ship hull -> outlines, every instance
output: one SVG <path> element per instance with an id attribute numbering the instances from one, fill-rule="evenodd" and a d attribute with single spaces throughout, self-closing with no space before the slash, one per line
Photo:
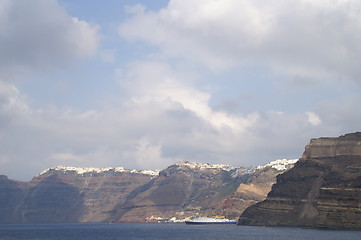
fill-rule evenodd
<path id="1" fill-rule="evenodd" d="M 191 225 L 202 225 L 217 224 L 235 224 L 238 222 L 229 221 L 231 222 L 203 222 L 191 221 L 187 221 L 184 223 Z"/>

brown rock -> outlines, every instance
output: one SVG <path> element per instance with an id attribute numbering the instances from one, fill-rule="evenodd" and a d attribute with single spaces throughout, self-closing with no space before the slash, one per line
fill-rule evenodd
<path id="1" fill-rule="evenodd" d="M 284 170 L 275 170 L 272 165 L 257 169 L 237 168 L 221 167 L 213 165 L 184 162 L 175 164 L 160 172 L 160 175 L 144 187 L 140 188 L 139 191 L 129 196 L 125 204 L 119 204 L 116 208 L 116 213 L 111 221 L 120 222 L 142 222 L 157 219 L 168 219 L 172 217 L 177 217 L 182 219 L 196 215 L 207 216 L 212 216 L 221 215 L 231 219 L 235 219 L 250 205 L 264 199 L 271 188 L 272 183 L 274 183 L 278 174 L 293 166 L 292 164 L 287 164 Z"/>
<path id="2" fill-rule="evenodd" d="M 250 225 L 289 226 L 299 226 L 323 228 L 361 229 L 361 133 L 354 133 L 345 135 L 338 138 L 328 138 L 312 139 L 306 147 L 303 155 L 300 160 L 296 163 L 294 168 L 277 177 L 277 183 L 273 185 L 272 190 L 264 201 L 256 204 L 246 209 L 239 219 L 239 224 Z"/>
<path id="3" fill-rule="evenodd" d="M 140 222 L 166 220 L 173 217 L 180 219 L 197 215 L 208 216 L 221 215 L 231 219 L 236 219 L 246 207 L 264 199 L 277 175 L 287 169 L 278 169 L 272 164 L 257 168 L 233 168 L 227 165 L 214 165 L 184 162 L 180 162 L 165 169 L 158 174 L 157 172 L 128 170 L 121 168 L 108 168 L 100 169 L 90 168 L 58 167 L 47 169 L 29 182 L 18 182 L 0 176 L 0 223 L 8 223 L 12 222 L 23 223 L 58 222 Z"/>

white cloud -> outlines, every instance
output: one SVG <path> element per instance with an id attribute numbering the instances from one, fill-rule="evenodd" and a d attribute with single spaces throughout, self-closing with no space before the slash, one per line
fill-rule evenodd
<path id="1" fill-rule="evenodd" d="M 32 109 L 27 102 L 27 97 L 14 85 L 10 83 L 19 82 L 19 76 L 30 78 L 29 73 L 43 73 L 52 69 L 61 68 L 65 65 L 76 60 L 92 56 L 96 53 L 99 42 L 99 26 L 90 24 L 67 14 L 56 0 L 42 0 L 28 1 L 24 0 L 12 1 L 1 0 L 0 5 L 0 133 L 1 145 L 0 149 L 1 161 L 3 171 L 15 173 L 24 177 L 29 177 L 34 174 L 31 170 L 47 164 L 50 155 L 60 150 L 53 147 L 58 143 L 58 147 L 63 145 L 61 134 L 72 133 L 68 128 L 71 121 L 75 126 L 81 114 L 73 114 L 66 109 L 59 109 L 55 107 L 50 107 L 46 109 Z"/>
<path id="2" fill-rule="evenodd" d="M 361 38 L 361 2 L 356 0 L 342 1 L 335 1 L 329 0 L 319 1 L 299 0 L 295 1 L 281 0 L 261 1 L 245 0 L 207 1 L 171 0 L 167 7 L 157 12 L 146 11 L 138 6 L 138 11 L 133 11 L 133 16 L 119 27 L 120 36 L 131 39 L 139 39 L 158 46 L 167 56 L 174 56 L 201 63 L 216 71 L 247 62 L 257 62 L 271 67 L 274 71 L 298 77 L 316 78 L 335 77 L 342 77 L 359 81 L 360 69 L 357 63 L 361 50 L 359 43 Z"/>
<path id="3" fill-rule="evenodd" d="M 155 145 L 150 139 L 146 137 L 142 137 L 137 143 L 136 147 L 136 151 L 132 152 L 125 152 L 123 156 L 136 162 L 138 166 L 144 169 L 149 169 L 153 170 L 158 169 L 163 169 L 165 166 L 170 165 L 177 161 L 177 159 L 173 157 L 169 158 L 167 158 L 163 156 L 162 147 L 161 145 Z"/>
<path id="4" fill-rule="evenodd" d="M 99 38 L 98 34 L 99 26 L 90 24 L 77 18 L 69 16 L 59 5 L 56 0 L 39 0 L 33 1 L 20 0 L 16 1 L 0 1 L 0 74 L 1 80 L 10 80 L 17 74 L 32 71 L 43 71 L 48 68 L 66 64 L 76 59 L 92 56 L 96 51 L 98 46 Z"/>
<path id="5" fill-rule="evenodd" d="M 66 149 L 62 152 L 51 153 L 48 157 L 49 161 L 51 161 L 59 165 L 74 166 L 88 167 L 90 166 L 95 167 L 110 166 L 114 167 L 119 166 L 113 161 L 118 158 L 119 152 L 116 151 L 116 149 L 110 149 L 109 146 L 101 146 L 101 141 L 97 142 L 92 139 L 93 143 L 94 144 L 92 148 L 87 147 L 86 151 L 81 151 L 78 145 L 73 149 Z M 67 146 L 69 148 L 72 146 Z M 98 134 L 101 135 L 101 133 Z"/>
<path id="6" fill-rule="evenodd" d="M 315 126 L 319 125 L 321 123 L 321 119 L 320 118 L 316 113 L 312 112 L 306 112 L 306 113 L 308 117 L 308 122 Z"/>
<path id="7" fill-rule="evenodd" d="M 198 113 L 199 107 L 187 107 L 187 102 L 177 95 L 173 99 L 172 88 L 163 83 L 162 74 L 149 75 L 149 72 L 139 67 L 147 64 L 143 63 L 123 72 L 130 78 L 122 81 L 131 82 L 134 89 L 129 91 L 133 94 L 126 100 L 102 109 L 78 112 L 71 109 L 52 106 L 40 109 L 32 109 L 17 88 L 9 84 L 2 84 L 0 88 L 0 121 L 0 162 L 3 173 L 18 178 L 29 178 L 46 168 L 58 165 L 73 165 L 83 167 L 93 167 L 122 166 L 127 168 L 150 169 L 161 169 L 177 161 L 186 160 L 213 163 L 229 163 L 235 165 L 258 165 L 281 157 L 294 158 L 301 156 L 304 147 L 310 138 L 322 136 L 337 136 L 357 128 L 360 116 L 358 103 L 360 100 L 358 96 L 336 103 L 326 103 L 312 112 L 291 114 L 283 112 L 258 112 L 256 117 L 224 114 L 224 119 L 217 119 L 228 127 L 221 127 Z M 192 85 L 181 84 L 177 86 L 181 92 L 189 91 L 193 94 L 183 94 L 188 98 L 209 110 L 208 115 L 212 116 L 218 112 L 208 106 L 207 98 L 202 99 L 202 92 L 193 90 Z M 147 91 L 138 85 L 140 80 L 138 75 L 132 75 L 134 72 L 147 75 L 150 82 L 146 86 L 163 88 L 169 87 L 170 93 Z M 176 82 L 178 73 L 168 68 L 155 69 L 154 65 L 150 65 L 155 72 L 162 71 Z M 241 131 L 228 123 L 233 117 L 242 124 L 246 121 Z M 325 119 L 316 127 L 310 123 L 318 123 L 318 119 Z M 339 122 L 346 120 L 347 127 Z"/>
<path id="8" fill-rule="evenodd" d="M 208 93 L 200 91 L 188 84 L 183 80 L 190 76 L 172 71 L 171 67 L 165 63 L 144 61 L 145 62 L 140 62 L 134 63 L 125 75 L 124 81 L 128 92 L 131 93 L 132 100 L 140 104 L 152 101 L 161 102 L 165 102 L 168 100 L 179 104 L 184 108 L 192 112 L 203 120 L 219 130 L 226 128 L 230 128 L 232 131 L 241 132 L 252 125 L 257 119 L 257 114 L 251 114 L 245 117 L 230 114 L 220 111 L 213 111 L 209 105 L 209 102 L 211 95 Z"/>
<path id="9" fill-rule="evenodd" d="M 338 74 L 350 77 L 357 73 L 359 26 L 358 1 L 300 1 L 201 0 L 197 1 L 171 0 L 168 7 L 156 12 L 147 11 L 139 5 L 127 9 L 134 15 L 118 29 L 122 36 L 144 40 L 159 47 L 161 53 L 116 69 L 115 74 L 123 90 L 118 100 L 98 108 L 80 112 L 68 107 L 49 105 L 38 108 L 31 107 L 26 96 L 9 81 L 19 71 L 35 71 L 92 55 L 97 49 L 99 27 L 69 16 L 55 1 L 19 1 L 0 1 L 0 83 L 0 164 L 3 174 L 28 179 L 46 168 L 61 164 L 88 167 L 122 166 L 128 168 L 162 168 L 180 160 L 187 160 L 214 163 L 229 163 L 235 165 L 259 165 L 275 159 L 299 157 L 310 138 L 321 136 L 336 136 L 359 128 L 360 110 L 357 103 L 361 101 L 357 94 L 342 101 L 316 103 L 305 111 L 261 111 L 244 114 L 239 112 L 216 109 L 211 106 L 212 93 L 199 86 L 198 78 L 200 74 L 189 70 L 189 65 L 177 61 L 163 62 L 170 56 L 205 65 L 216 72 L 250 61 L 259 61 L 270 66 L 276 71 L 296 76 L 303 85 L 304 78 Z M 104 61 L 114 61 L 113 49 L 99 52 Z M 16 14 L 24 15 L 17 19 Z"/>
<path id="10" fill-rule="evenodd" d="M 25 102 L 25 96 L 21 95 L 19 90 L 13 85 L 0 81 L 0 109 L 1 113 L 0 118 L 6 118 L 12 116 L 12 115 L 17 116 L 23 116 L 29 113 L 29 108 L 27 104 Z"/>
<path id="11" fill-rule="evenodd" d="M 37 173 L 30 170 L 40 171 L 44 168 L 61 164 L 66 165 L 89 166 L 122 166 L 130 168 L 162 168 L 181 160 L 188 160 L 213 162 L 224 161 L 221 155 L 226 152 L 225 148 L 232 151 L 237 143 L 234 139 L 234 132 L 238 132 L 239 128 L 229 124 L 236 122 L 242 125 L 242 132 L 253 121 L 253 117 L 231 116 L 225 113 L 213 111 L 208 105 L 209 95 L 199 91 L 184 83 L 179 83 L 179 74 L 171 70 L 167 65 L 142 62 L 133 66 L 125 72 L 128 91 L 130 95 L 129 99 L 113 106 L 96 111 L 76 112 L 69 108 L 61 108 L 54 106 L 37 109 L 30 108 L 26 100 L 15 86 L 2 82 L 0 88 L 0 95 L 1 103 L 0 114 L 2 118 L 0 151 L 7 156 L 11 164 L 6 164 L 3 171 L 12 171 L 5 167 L 11 168 L 19 164 L 29 171 L 24 176 L 31 177 Z M 166 82 L 169 77 L 172 82 Z"/>

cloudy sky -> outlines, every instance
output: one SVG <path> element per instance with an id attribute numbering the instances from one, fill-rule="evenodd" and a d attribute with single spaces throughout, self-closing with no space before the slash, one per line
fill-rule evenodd
<path id="1" fill-rule="evenodd" d="M 311 138 L 340 135 L 360 130 L 361 110 L 361 0 L 181 0 L 159 1 L 113 0 L 102 1 L 90 0 L 0 0 L 0 173 L 14 179 L 27 180 L 46 168 L 61 165 L 85 167 L 122 167 L 140 169 L 161 169 L 175 162 L 185 160 L 206 163 L 226 163 L 236 166 L 256 166 L 281 158 L 299 158 Z"/>

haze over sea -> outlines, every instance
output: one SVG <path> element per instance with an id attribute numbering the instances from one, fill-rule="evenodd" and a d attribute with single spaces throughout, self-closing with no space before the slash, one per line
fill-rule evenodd
<path id="1" fill-rule="evenodd" d="M 74 224 L 0 224 L 0 240 L 9 240 L 13 239 L 20 240 L 24 239 L 31 240 L 40 240 L 44 239 L 49 240 L 73 240 L 84 239 L 91 240 L 136 239 L 145 239 L 149 240 L 158 239 L 185 239 L 189 240 L 196 239 L 198 240 L 203 239 L 211 240 L 216 239 L 231 239 L 254 240 L 258 239 L 267 240 L 287 240 L 291 239 L 296 240 L 310 239 L 325 240 L 342 239 L 353 240 L 360 239 L 360 231 L 341 231 L 312 229 L 269 227 L 257 227 L 229 225 L 204 225 L 192 226 L 181 223 L 173 224 L 141 223 L 128 223 L 110 224 L 100 223 L 93 224 L 78 223 Z"/>

